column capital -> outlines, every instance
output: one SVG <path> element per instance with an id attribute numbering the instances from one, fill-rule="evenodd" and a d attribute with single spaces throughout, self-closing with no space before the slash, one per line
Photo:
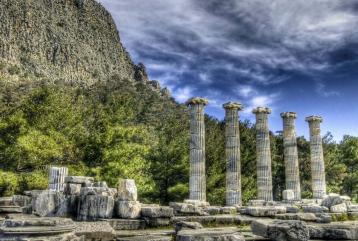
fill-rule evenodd
<path id="1" fill-rule="evenodd" d="M 208 100 L 204 98 L 198 97 L 194 97 L 190 98 L 189 100 L 187 100 L 185 104 L 188 106 L 201 104 L 204 105 L 204 106 L 208 104 Z"/>
<path id="2" fill-rule="evenodd" d="M 223 104 L 223 108 L 226 109 L 232 109 L 243 110 L 244 108 L 244 107 L 241 103 L 235 102 L 230 102 Z"/>
<path id="3" fill-rule="evenodd" d="M 267 107 L 258 107 L 254 109 L 253 109 L 252 113 L 255 114 L 263 113 L 267 114 L 271 114 L 271 109 Z"/>
<path id="4" fill-rule="evenodd" d="M 316 116 L 315 115 L 307 117 L 306 117 L 305 121 L 310 123 L 311 122 L 317 122 L 321 123 L 323 120 L 324 119 L 320 116 Z"/>
<path id="5" fill-rule="evenodd" d="M 291 118 L 296 119 L 297 118 L 297 114 L 294 112 L 284 112 L 280 114 L 282 118 Z"/>

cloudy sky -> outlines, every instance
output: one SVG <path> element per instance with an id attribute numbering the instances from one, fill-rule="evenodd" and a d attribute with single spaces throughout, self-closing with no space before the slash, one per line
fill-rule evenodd
<path id="1" fill-rule="evenodd" d="M 183 102 L 192 96 L 202 96 L 209 99 L 208 113 L 222 120 L 224 113 L 221 105 L 228 101 L 238 101 L 247 106 L 240 117 L 254 121 L 251 111 L 254 106 L 267 106 L 273 109 L 270 119 L 270 128 L 274 131 L 282 130 L 282 122 L 279 114 L 284 111 L 293 111 L 298 113 L 297 126 L 297 134 L 308 136 L 308 128 L 303 117 L 314 114 L 323 116 L 324 120 L 322 126 L 323 132 L 331 131 L 337 141 L 345 134 L 358 135 L 358 0 L 198 0 L 99 0 L 112 13 L 120 33 L 121 40 L 135 61 L 145 63 L 151 79 L 159 80 L 162 85 L 168 87 L 177 101 Z"/>

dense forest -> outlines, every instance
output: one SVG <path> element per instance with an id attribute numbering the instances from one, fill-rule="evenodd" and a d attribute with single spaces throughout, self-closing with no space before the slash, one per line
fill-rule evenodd
<path id="1" fill-rule="evenodd" d="M 189 118 L 186 107 L 177 103 L 172 99 L 162 95 L 145 84 L 121 79 L 113 75 L 112 81 L 93 85 L 89 87 L 75 87 L 66 85 L 30 82 L 9 86 L 5 81 L 0 82 L 0 196 L 6 196 L 32 189 L 43 189 L 47 187 L 47 169 L 49 165 L 68 165 L 71 175 L 89 175 L 108 182 L 111 186 L 115 186 L 118 178 L 132 178 L 136 180 L 142 202 L 156 202 L 165 204 L 171 201 L 181 201 L 188 197 L 189 165 Z M 350 195 L 356 199 L 358 192 L 358 137 L 345 136 L 340 143 L 335 143 L 328 132 L 324 137 L 324 150 L 328 191 Z M 225 194 L 224 122 L 206 115 L 206 156 L 208 201 L 213 204 L 225 204 Z M 242 185 L 244 202 L 255 198 L 256 192 L 255 133 L 254 124 L 244 120 L 240 123 L 242 167 Z M 271 133 L 271 140 L 274 192 L 275 199 L 279 199 L 284 188 L 284 174 L 283 147 L 281 133 Z M 298 145 L 301 181 L 304 198 L 311 197 L 310 178 L 309 143 L 304 137 L 298 137 Z"/>

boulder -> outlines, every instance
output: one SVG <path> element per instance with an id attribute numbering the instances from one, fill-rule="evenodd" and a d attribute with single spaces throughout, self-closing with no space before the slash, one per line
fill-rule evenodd
<path id="1" fill-rule="evenodd" d="M 174 212 L 173 209 L 174 208 L 161 206 L 162 207 L 155 207 L 145 206 L 141 208 L 141 215 L 144 217 L 154 218 L 163 217 L 169 217 L 169 218 L 174 216 Z"/>
<path id="2" fill-rule="evenodd" d="M 258 235 L 271 240 L 276 241 L 308 241 L 310 237 L 309 230 L 305 223 L 300 221 L 290 220 L 281 221 L 277 220 L 270 221 L 264 220 L 257 220 L 252 222 L 251 227 L 253 234 Z"/>
<path id="3" fill-rule="evenodd" d="M 287 201 L 291 201 L 294 200 L 295 196 L 294 195 L 294 191 L 290 189 L 286 189 L 288 190 L 285 190 L 282 192 L 282 196 L 283 200 Z"/>
<path id="4" fill-rule="evenodd" d="M 201 229 L 203 228 L 202 224 L 201 224 L 198 222 L 189 222 L 181 221 L 176 223 L 175 224 L 175 232 L 177 233 L 182 230 L 185 229 L 190 229 L 188 230 L 197 229 Z"/>
<path id="5" fill-rule="evenodd" d="M 116 203 L 116 213 L 119 218 L 128 219 L 135 219 L 140 217 L 141 211 L 141 204 L 137 201 L 124 201 L 118 200 Z"/>
<path id="6" fill-rule="evenodd" d="M 342 203 L 340 204 L 334 205 L 330 207 L 330 211 L 333 213 L 346 213 L 347 211 L 347 207 L 346 203 Z"/>
<path id="7" fill-rule="evenodd" d="M 111 218 L 113 216 L 114 204 L 114 197 L 112 196 L 107 195 L 93 194 L 92 193 L 88 195 L 81 195 L 79 198 L 79 203 L 78 207 L 77 220 L 82 221 L 93 221 L 101 219 Z M 80 191 L 82 192 L 83 187 Z"/>
<path id="8" fill-rule="evenodd" d="M 238 229 L 236 228 L 232 228 L 226 227 L 228 228 L 216 228 L 208 229 L 210 228 L 200 229 L 189 229 L 191 230 L 185 229 L 183 230 L 178 232 L 176 237 L 176 241 L 245 241 L 244 237 L 240 234 Z"/>
<path id="9" fill-rule="evenodd" d="M 137 188 L 135 184 L 135 181 L 131 179 L 120 179 L 117 188 L 118 192 L 118 196 L 119 200 L 124 201 L 137 201 Z"/>
<path id="10" fill-rule="evenodd" d="M 313 205 L 309 205 L 301 207 L 303 208 L 303 212 L 308 213 L 325 213 L 329 211 L 330 210 L 326 207 L 324 206 L 320 206 L 315 204 Z"/>

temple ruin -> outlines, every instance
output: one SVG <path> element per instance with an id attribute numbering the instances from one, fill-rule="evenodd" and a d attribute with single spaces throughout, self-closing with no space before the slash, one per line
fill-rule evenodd
<path id="1" fill-rule="evenodd" d="M 256 117 L 257 183 L 257 199 L 242 203 L 239 111 L 244 108 L 240 103 L 230 102 L 223 105 L 225 112 L 225 150 L 226 172 L 226 206 L 213 206 L 206 202 L 205 159 L 205 133 L 204 108 L 209 102 L 205 99 L 196 97 L 188 101 L 190 117 L 190 164 L 189 199 L 178 202 L 170 202 L 168 207 L 157 204 L 146 204 L 139 201 L 135 180 L 119 178 L 116 188 L 108 186 L 106 182 L 89 177 L 69 175 L 67 167 L 49 167 L 49 185 L 47 190 L 29 190 L 20 195 L 0 198 L 0 241 L 20 240 L 25 241 L 112 241 L 210 241 L 214 240 L 241 241 L 245 240 L 304 241 L 317 239 L 324 240 L 358 240 L 358 223 L 352 220 L 358 220 L 358 205 L 353 203 L 350 197 L 337 194 L 326 194 L 325 172 L 320 124 L 323 118 L 316 116 L 307 117 L 310 133 L 312 183 L 313 199 L 302 199 L 299 172 L 297 144 L 295 127 L 296 113 L 290 112 L 280 113 L 283 120 L 283 137 L 286 186 L 282 194 L 282 200 L 273 200 L 270 142 L 270 134 L 267 116 L 272 112 L 268 107 L 257 107 L 253 111 Z M 334 222 L 348 219 L 352 222 Z"/>

